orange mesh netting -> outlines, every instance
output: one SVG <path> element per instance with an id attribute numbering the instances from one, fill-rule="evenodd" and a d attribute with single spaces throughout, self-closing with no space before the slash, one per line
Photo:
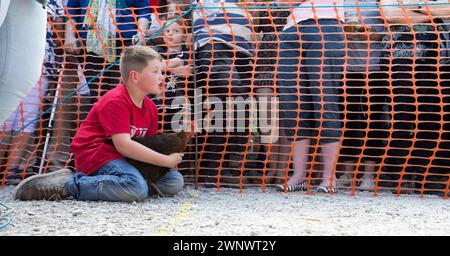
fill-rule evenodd
<path id="1" fill-rule="evenodd" d="M 179 167 L 187 183 L 219 187 L 228 186 L 242 189 L 252 186 L 267 191 L 280 184 L 283 191 L 298 190 L 314 191 L 321 186 L 354 195 L 365 189 L 377 196 L 380 192 L 425 194 L 435 194 L 448 198 L 450 182 L 450 62 L 446 53 L 450 15 L 439 14 L 439 9 L 450 8 L 448 2 L 410 3 L 371 0 L 363 2 L 346 1 L 307 1 L 300 5 L 293 3 L 278 7 L 267 2 L 231 1 L 227 3 L 207 1 L 191 6 L 188 0 L 153 8 L 152 20 L 148 30 L 144 31 L 137 10 L 133 9 L 131 15 L 138 28 L 133 31 L 120 31 L 116 21 L 112 25 L 117 32 L 114 44 L 102 43 L 104 54 L 111 47 L 122 49 L 133 43 L 141 42 L 158 50 L 165 59 L 179 58 L 181 63 L 178 69 L 166 71 L 162 97 L 152 97 L 160 110 L 160 132 L 173 132 L 179 116 L 195 120 L 199 129 L 198 135 L 189 145 L 183 162 Z M 89 51 L 82 37 L 87 28 L 65 8 L 63 15 L 48 15 L 48 23 L 54 34 L 56 58 L 44 63 L 42 77 L 29 96 L 1 128 L 0 186 L 11 185 L 32 174 L 51 171 L 63 167 L 75 169 L 70 149 L 71 139 L 94 103 L 106 92 L 121 83 L 117 55 L 112 59 Z M 72 30 L 79 51 L 67 50 L 67 35 Z M 90 28 L 101 41 L 103 27 L 93 24 Z M 287 187 L 294 179 L 307 181 L 303 186 Z M 122 15 L 120 10 L 108 9 L 112 18 Z M 138 36 L 128 38 L 125 32 L 139 32 Z M 177 32 L 184 43 L 177 46 Z"/>

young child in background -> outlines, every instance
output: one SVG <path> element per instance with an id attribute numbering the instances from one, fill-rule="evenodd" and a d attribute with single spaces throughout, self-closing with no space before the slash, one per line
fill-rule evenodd
<path id="1" fill-rule="evenodd" d="M 189 62 L 190 56 L 187 44 L 188 33 L 187 27 L 182 19 L 175 17 L 169 17 L 168 21 L 163 22 L 163 26 L 173 23 L 164 30 L 164 45 L 153 47 L 163 57 L 163 71 L 165 74 L 165 85 L 163 88 L 163 100 L 157 100 L 157 105 L 161 113 L 162 123 L 162 127 L 164 131 L 177 131 L 184 125 L 179 121 L 190 119 L 189 98 L 193 98 L 193 88 L 189 86 L 192 76 L 192 67 Z"/>

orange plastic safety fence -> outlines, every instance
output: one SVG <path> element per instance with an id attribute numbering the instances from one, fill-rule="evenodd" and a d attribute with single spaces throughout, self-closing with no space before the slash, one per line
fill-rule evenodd
<path id="1" fill-rule="evenodd" d="M 448 198 L 450 182 L 450 62 L 447 55 L 450 23 L 450 5 L 435 1 L 440 5 L 408 4 L 399 7 L 397 1 L 321 1 L 294 2 L 277 6 L 265 1 L 239 1 L 227 2 L 201 1 L 195 6 L 179 2 L 153 9 L 151 21 L 143 20 L 138 9 L 130 10 L 135 29 L 129 31 L 120 30 L 117 20 L 123 14 L 122 9 L 107 9 L 101 21 L 93 10 L 71 12 L 65 7 L 62 14 L 48 16 L 49 27 L 53 34 L 55 56 L 45 60 L 42 77 L 25 100 L 1 127 L 0 140 L 29 124 L 24 131 L 0 145 L 0 186 L 13 185 L 29 175 L 65 167 L 75 170 L 70 148 L 71 139 L 93 105 L 103 94 L 121 83 L 118 60 L 121 49 L 151 37 L 145 44 L 158 50 L 167 64 L 161 96 L 151 96 L 160 110 L 160 132 L 174 132 L 181 120 L 195 120 L 199 129 L 199 135 L 190 142 L 183 162 L 179 167 L 187 183 L 219 187 L 227 186 L 237 188 L 258 187 L 265 191 L 304 191 L 308 193 L 336 191 L 345 194 L 364 194 L 377 195 L 410 193 L 420 195 L 435 194 Z M 52 112 L 42 115 L 34 125 L 29 122 L 78 88 L 77 93 L 59 104 Z M 176 20 L 159 35 L 157 30 Z M 181 19 L 175 20 L 191 8 L 192 12 Z"/>

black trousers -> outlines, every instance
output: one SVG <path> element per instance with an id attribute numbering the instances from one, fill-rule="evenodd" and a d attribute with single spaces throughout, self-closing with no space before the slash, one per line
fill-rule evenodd
<path id="1" fill-rule="evenodd" d="M 212 44 L 208 44 L 198 49 L 196 53 L 197 83 L 197 90 L 201 90 L 202 100 L 219 101 L 226 104 L 228 97 L 233 97 L 232 102 L 235 102 L 235 97 L 241 97 L 245 100 L 249 96 L 251 89 L 250 85 L 252 67 L 250 58 L 242 53 L 234 51 L 225 44 L 217 43 Z M 202 120 L 196 120 L 199 122 L 205 121 L 211 116 L 210 114 L 214 112 L 218 118 L 209 122 L 212 125 L 208 127 L 203 127 L 202 133 L 198 136 L 200 149 L 204 152 L 199 160 L 200 162 L 200 175 L 205 170 L 204 174 L 211 175 L 217 174 L 217 168 L 237 166 L 243 162 L 243 154 L 247 149 L 247 143 L 249 139 L 248 119 L 249 115 L 248 106 L 243 109 L 238 108 L 232 109 L 224 104 L 222 104 L 223 109 L 219 110 L 214 108 L 202 111 Z M 234 116 L 234 122 L 230 123 L 224 122 L 226 117 L 231 114 Z M 232 127 L 236 129 L 227 130 Z M 222 118 L 219 117 L 221 112 Z"/>
<path id="2" fill-rule="evenodd" d="M 385 169 L 388 173 L 388 179 L 394 181 L 394 186 L 400 183 L 417 188 L 420 184 L 413 185 L 415 182 L 424 180 L 424 176 L 433 158 L 435 148 L 438 147 L 439 131 L 442 128 L 440 123 L 442 118 L 439 91 L 436 63 L 422 60 L 416 60 L 414 64 L 412 59 L 397 59 L 393 58 L 391 67 L 392 79 L 392 103 L 394 116 L 392 117 L 393 129 L 389 146 L 385 161 Z"/>
<path id="3" fill-rule="evenodd" d="M 348 72 L 346 75 L 346 95 L 345 99 L 346 113 L 344 136 L 340 153 L 339 161 L 350 162 L 355 162 L 360 160 L 361 162 L 372 161 L 380 163 L 386 151 L 387 142 L 389 137 L 390 119 L 389 113 L 390 109 L 388 76 L 387 72 L 381 71 L 371 72 L 368 76 L 364 73 L 358 73 Z"/>
<path id="4" fill-rule="evenodd" d="M 86 57 L 84 74 L 89 84 L 88 84 L 90 91 L 90 95 L 92 103 L 96 102 L 97 100 L 107 92 L 112 89 L 120 83 L 120 77 L 119 64 L 115 64 L 109 69 L 100 75 L 101 72 L 108 67 L 113 64 L 106 61 L 104 58 L 93 53 L 87 53 Z M 89 82 L 92 78 L 93 80 Z"/>

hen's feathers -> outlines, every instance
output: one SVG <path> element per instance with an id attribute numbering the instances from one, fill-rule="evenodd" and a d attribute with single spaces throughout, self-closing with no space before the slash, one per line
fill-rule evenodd
<path id="1" fill-rule="evenodd" d="M 183 131 L 179 133 L 167 133 L 159 134 L 154 136 L 143 138 L 131 138 L 135 141 L 157 152 L 162 154 L 169 155 L 173 153 L 180 153 L 184 152 L 186 148 L 191 135 L 190 133 Z M 127 158 L 127 161 L 139 170 L 148 183 L 153 183 L 162 177 L 166 173 L 169 171 L 169 168 L 146 163 L 129 158 Z"/>

